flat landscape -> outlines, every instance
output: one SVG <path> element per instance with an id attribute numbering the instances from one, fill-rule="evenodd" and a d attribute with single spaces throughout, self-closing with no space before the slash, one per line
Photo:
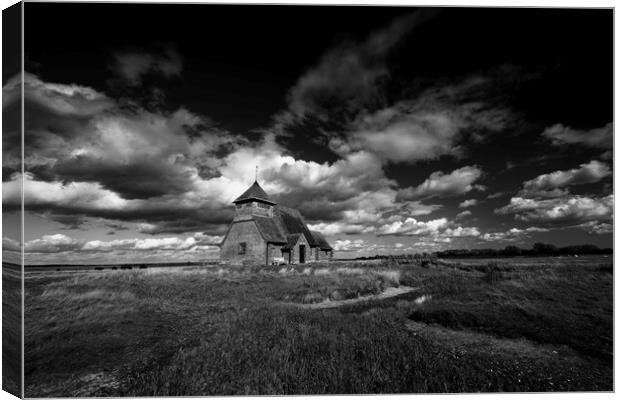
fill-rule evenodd
<path id="1" fill-rule="evenodd" d="M 83 270 L 26 269 L 25 294 L 25 391 L 26 397 L 275 394 L 304 394 L 526 391 L 613 391 L 613 276 L 612 257 L 586 257 L 438 260 L 359 262 L 354 261 L 266 267 L 205 266 Z"/>

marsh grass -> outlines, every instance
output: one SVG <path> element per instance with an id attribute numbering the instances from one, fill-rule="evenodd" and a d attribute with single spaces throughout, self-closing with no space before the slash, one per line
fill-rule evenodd
<path id="1" fill-rule="evenodd" d="M 3 371 L 2 376 L 2 389 L 20 398 L 22 390 L 21 368 L 22 330 L 21 310 L 22 304 L 21 277 L 21 269 L 19 265 L 8 263 L 3 263 L 2 268 L 2 322 L 3 326 L 2 337 L 2 367 Z"/>
<path id="2" fill-rule="evenodd" d="M 448 284 L 446 288 L 436 287 L 440 298 L 412 312 L 410 317 L 414 320 L 460 329 L 471 329 L 511 338 L 521 337 L 544 343 L 569 346 L 587 355 L 611 359 L 613 348 L 613 342 L 611 336 L 613 319 L 611 275 L 601 271 L 598 266 L 582 267 L 557 267 L 546 265 L 526 269 L 511 267 L 507 265 L 488 264 L 479 268 L 484 271 L 483 280 L 487 286 L 477 285 L 470 279 L 452 285 Z"/>
<path id="3" fill-rule="evenodd" d="M 612 275 L 598 267 L 575 269 L 553 266 L 523 269 L 501 264 L 501 280 L 485 281 L 486 264 L 465 270 L 437 263 L 432 266 L 353 262 L 310 264 L 285 268 L 249 266 L 173 268 L 92 271 L 84 273 L 45 272 L 26 276 L 26 396 L 104 395 L 109 396 L 362 393 L 516 391 L 557 390 L 560 376 L 564 390 L 611 390 L 611 360 Z M 512 340 L 528 339 L 543 346 L 567 346 L 578 354 L 569 359 L 516 359 L 487 346 L 478 346 L 481 350 L 456 357 L 452 347 L 434 339 L 432 335 L 416 335 L 405 327 L 410 320 L 448 330 L 456 339 L 471 332 Z M 390 299 L 371 301 L 331 310 L 308 310 L 285 304 L 302 303 L 309 294 L 318 302 L 333 297 L 335 292 L 347 299 L 401 285 L 414 287 L 418 290 Z M 91 377 L 101 377 L 105 390 L 96 388 Z"/>

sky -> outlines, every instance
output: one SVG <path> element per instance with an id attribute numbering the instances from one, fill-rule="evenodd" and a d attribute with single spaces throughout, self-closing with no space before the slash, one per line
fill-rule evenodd
<path id="1" fill-rule="evenodd" d="M 24 175 L 20 163 L 20 128 L 10 117 L 3 122 L 3 258 L 16 257 L 19 249 L 20 185 L 25 183 L 24 247 L 27 264 L 195 261 L 218 258 L 218 246 L 234 213 L 231 202 L 253 183 L 258 165 L 258 182 L 277 203 L 300 209 L 311 229 L 324 232 L 339 258 L 470 248 L 530 247 L 536 241 L 562 246 L 585 243 L 613 247 L 613 14 L 611 10 L 385 7 L 25 3 L 24 142 Z M 3 113 L 19 116 L 20 63 L 6 64 L 3 70 Z"/>

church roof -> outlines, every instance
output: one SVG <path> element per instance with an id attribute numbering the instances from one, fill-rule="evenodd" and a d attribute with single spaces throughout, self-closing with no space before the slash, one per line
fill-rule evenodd
<path id="1" fill-rule="evenodd" d="M 234 199 L 233 203 L 237 203 L 254 199 L 255 200 L 259 200 L 270 204 L 275 205 L 276 203 L 272 201 L 266 193 L 258 183 L 256 180 L 250 188 L 249 188 L 241 195 L 235 200 Z"/>
<path id="2" fill-rule="evenodd" d="M 277 225 L 273 218 L 257 216 L 252 217 L 256 224 L 258 229 L 261 235 L 265 241 L 273 243 L 286 243 L 287 241 L 280 229 Z"/>
<path id="3" fill-rule="evenodd" d="M 317 231 L 310 231 L 318 245 L 321 250 L 332 250 L 332 247 L 331 247 L 322 233 Z"/>
<path id="4" fill-rule="evenodd" d="M 299 233 L 294 233 L 296 234 L 291 234 L 287 235 L 287 244 L 283 247 L 286 249 L 291 249 L 295 246 L 299 239 L 299 237 L 303 234 Z"/>
<path id="5" fill-rule="evenodd" d="M 304 234 L 310 246 L 315 247 L 317 244 L 315 239 L 308 228 L 301 214 L 298 210 L 278 205 L 274 209 L 274 218 L 281 230 L 287 234 L 300 233 Z"/>

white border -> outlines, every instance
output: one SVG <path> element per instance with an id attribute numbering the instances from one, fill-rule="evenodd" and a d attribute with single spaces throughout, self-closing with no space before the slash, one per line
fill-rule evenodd
<path id="1" fill-rule="evenodd" d="M 552 1 L 548 0 L 540 1 L 531 1 L 481 0 L 475 1 L 453 0 L 448 2 L 428 0 L 419 3 L 406 0 L 391 0 L 386 2 L 379 0 L 342 0 L 330 1 L 294 0 L 282 1 L 274 0 L 270 1 L 250 0 L 239 1 L 213 0 L 209 1 L 189 0 L 177 1 L 163 0 L 141 1 L 103 1 L 84 0 L 80 1 L 65 1 L 63 2 L 100 3 L 168 3 L 181 4 L 185 3 L 206 4 L 291 4 L 334 5 L 432 6 L 511 7 L 545 7 L 568 8 L 615 8 L 616 1 L 600 0 L 580 1 L 576 0 Z M 526 394 L 522 393 L 494 394 L 458 394 L 456 398 L 465 400 L 481 398 L 515 400 L 525 397 L 529 399 L 565 399 L 574 400 L 581 399 L 586 396 L 590 399 L 610 399 L 616 396 L 612 393 L 570 393 Z M 428 399 L 454 398 L 455 395 L 389 395 L 394 398 Z M 343 400 L 360 399 L 377 399 L 385 396 L 321 396 L 321 398 L 337 398 Z M 618 42 L 617 32 L 615 28 L 615 10 L 614 12 L 614 66 L 618 65 L 616 47 Z M 618 112 L 615 101 L 615 95 L 619 89 L 614 73 L 614 122 L 618 120 Z M 614 384 L 619 383 L 618 357 L 614 357 Z M 618 273 L 614 278 L 614 317 L 618 306 L 616 292 L 618 280 Z M 2 10 L 18 2 L 9 0 L 0 0 Z M 618 186 L 619 180 L 614 157 L 614 188 Z M 614 318 L 614 355 L 616 347 L 616 338 L 615 334 L 618 330 L 618 320 Z M 15 398 L 6 392 L 0 391 L 0 400 Z M 618 249 L 620 240 L 615 234 L 614 228 L 614 249 Z M 248 399 L 276 398 L 275 396 L 255 397 L 244 396 Z M 298 399 L 312 399 L 318 396 L 294 396 Z M 172 399 L 195 399 L 195 397 L 176 397 Z M 614 266 L 618 265 L 616 252 L 614 252 Z M 23 32 L 22 34 L 22 54 L 23 50 Z M 23 100 L 23 81 L 22 83 L 22 102 Z M 2 221 L 2 217 L 0 212 L 0 226 Z M 211 397 L 216 400 L 223 397 Z M 22 228 L 22 244 L 24 233 Z"/>

